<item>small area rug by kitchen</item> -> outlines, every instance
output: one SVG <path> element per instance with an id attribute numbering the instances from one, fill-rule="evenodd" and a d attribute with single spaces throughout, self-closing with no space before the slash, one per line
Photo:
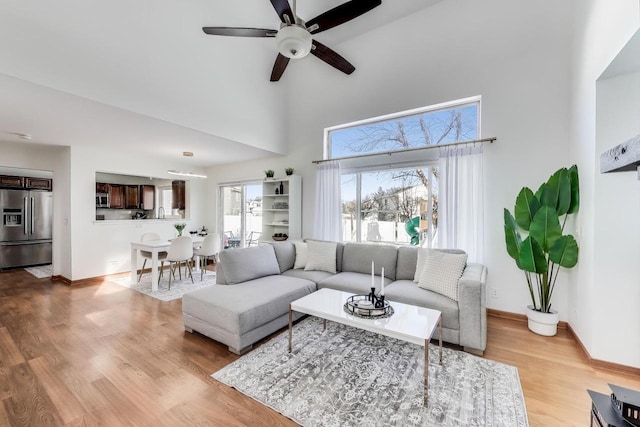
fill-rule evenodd
<path id="1" fill-rule="evenodd" d="M 332 322 L 327 322 L 327 330 L 323 331 L 321 319 L 310 317 L 295 325 L 293 333 L 293 353 L 287 353 L 288 335 L 286 331 L 216 372 L 212 377 L 234 388 L 304 426 L 510 426 L 529 426 L 517 368 L 450 349 L 443 349 L 443 366 L 438 364 L 438 346 L 431 345 L 429 353 L 429 408 L 423 408 L 423 379 L 424 351 L 423 347 Z"/>
<path id="2" fill-rule="evenodd" d="M 51 277 L 52 275 L 52 265 L 50 264 L 48 265 L 44 265 L 24 268 L 25 272 L 26 271 L 37 278 L 42 278 Z"/>
<path id="3" fill-rule="evenodd" d="M 183 269 L 182 273 L 182 280 L 172 280 L 170 291 L 168 288 L 168 268 L 160 281 L 157 291 L 152 291 L 151 282 L 151 273 L 144 273 L 140 282 L 132 284 L 129 275 L 115 279 L 110 279 L 111 282 L 115 283 L 160 300 L 165 301 L 170 301 L 181 298 L 184 293 L 210 286 L 215 284 L 216 280 L 215 272 L 207 271 L 202 281 L 200 281 L 200 272 L 193 272 L 193 284 L 190 278 L 186 277 Z M 176 278 L 178 276 L 176 271 Z"/>

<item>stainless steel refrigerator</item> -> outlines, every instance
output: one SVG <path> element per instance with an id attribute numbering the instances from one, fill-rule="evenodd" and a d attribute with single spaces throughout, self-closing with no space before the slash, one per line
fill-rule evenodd
<path id="1" fill-rule="evenodd" d="M 0 189 L 0 212 L 2 216 L 0 230 L 0 269 L 46 264 L 52 263 L 52 227 L 53 193 L 46 191 Z"/>

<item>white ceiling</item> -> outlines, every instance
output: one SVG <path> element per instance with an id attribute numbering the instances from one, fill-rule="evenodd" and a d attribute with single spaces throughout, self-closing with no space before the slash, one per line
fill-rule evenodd
<path id="1" fill-rule="evenodd" d="M 152 1 L 46 0 L 15 1 L 0 0 L 0 137 L 1 141 L 73 146 L 78 144 L 112 146 L 132 154 L 145 153 L 164 158 L 180 158 L 182 151 L 195 151 L 194 165 L 201 166 L 240 161 L 286 153 L 284 140 L 286 118 L 287 74 L 296 72 L 295 63 L 291 62 L 280 83 L 270 83 L 269 77 L 276 54 L 275 40 L 208 36 L 201 32 L 202 26 L 231 26 L 277 28 L 280 21 L 268 0 L 246 0 L 242 2 L 156 0 Z M 381 6 L 350 22 L 317 35 L 318 40 L 334 48 L 349 60 L 349 53 L 339 49 L 341 43 L 429 6 L 441 0 L 384 0 Z M 343 2 L 339 0 L 299 0 L 298 15 L 307 20 Z M 31 142 L 21 139 L 11 132 L 32 134 Z M 300 61 L 318 61 L 318 66 L 326 66 L 311 56 Z"/>

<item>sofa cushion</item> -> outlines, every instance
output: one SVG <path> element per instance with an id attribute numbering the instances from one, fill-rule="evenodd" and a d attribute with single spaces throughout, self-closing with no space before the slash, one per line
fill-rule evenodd
<path id="1" fill-rule="evenodd" d="M 300 278 L 312 281 L 312 282 L 317 283 L 329 277 L 333 276 L 333 274 L 325 271 L 306 271 L 303 269 L 289 269 L 281 274 L 287 276 Z"/>
<path id="2" fill-rule="evenodd" d="M 370 293 L 371 289 L 371 273 L 367 274 L 350 272 L 342 272 L 318 282 L 318 289 L 327 288 L 348 292 L 360 295 L 366 295 Z M 380 291 L 380 277 L 378 276 L 375 281 L 376 294 Z M 385 277 L 385 293 L 386 291 L 386 287 L 393 281 Z"/>
<path id="3" fill-rule="evenodd" d="M 466 265 L 467 258 L 467 254 L 452 254 L 434 251 L 427 255 L 424 264 L 424 268 L 420 276 L 419 287 L 433 291 L 452 299 L 458 302 L 458 283 Z"/>
<path id="4" fill-rule="evenodd" d="M 306 272 L 316 270 L 325 271 L 331 273 L 336 273 L 336 264 L 337 244 L 334 242 L 309 241 L 307 244 L 308 253 L 307 260 L 305 267 Z"/>
<path id="5" fill-rule="evenodd" d="M 294 267 L 295 260 L 296 256 L 295 247 L 293 243 L 289 241 L 283 241 L 281 242 L 271 242 L 274 248 L 275 253 L 281 273 Z"/>
<path id="6" fill-rule="evenodd" d="M 233 286 L 214 285 L 184 294 L 182 304 L 185 313 L 235 334 L 241 335 L 287 313 L 291 302 L 315 291 L 316 287 L 315 283 L 307 280 L 279 275 L 264 277 Z"/>
<path id="7" fill-rule="evenodd" d="M 297 242 L 293 242 L 295 247 L 295 260 L 293 268 L 298 269 L 303 269 L 305 268 L 308 256 L 308 250 L 307 243 L 299 241 L 295 241 Z"/>
<path id="8" fill-rule="evenodd" d="M 374 261 L 376 274 L 380 276 L 381 268 L 385 267 L 385 277 L 395 280 L 396 276 L 397 247 L 392 245 L 381 244 L 346 243 L 343 251 L 342 268 L 342 272 L 351 272 L 367 274 L 370 276 L 371 272 L 371 262 Z"/>
<path id="9" fill-rule="evenodd" d="M 407 304 L 420 306 L 440 311 L 442 315 L 443 328 L 459 330 L 459 310 L 458 303 L 449 298 L 434 292 L 419 287 L 411 280 L 398 280 L 385 287 L 385 295 L 388 300 L 395 301 Z"/>
<path id="10" fill-rule="evenodd" d="M 396 275 L 396 280 L 413 280 L 416 272 L 417 254 L 419 247 L 415 246 L 398 246 L 398 253 Z"/>
<path id="11" fill-rule="evenodd" d="M 225 280 L 229 284 L 235 284 L 270 275 L 278 275 L 280 271 L 273 246 L 269 245 L 261 245 L 239 249 L 228 249 L 220 252 L 220 262 L 224 267 Z"/>

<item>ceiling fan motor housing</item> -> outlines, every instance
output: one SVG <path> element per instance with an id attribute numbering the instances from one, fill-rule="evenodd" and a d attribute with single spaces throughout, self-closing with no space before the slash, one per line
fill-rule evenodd
<path id="1" fill-rule="evenodd" d="M 312 44 L 312 36 L 305 27 L 296 24 L 284 26 L 277 32 L 276 39 L 279 52 L 283 55 L 292 59 L 305 57 L 310 53 Z"/>

